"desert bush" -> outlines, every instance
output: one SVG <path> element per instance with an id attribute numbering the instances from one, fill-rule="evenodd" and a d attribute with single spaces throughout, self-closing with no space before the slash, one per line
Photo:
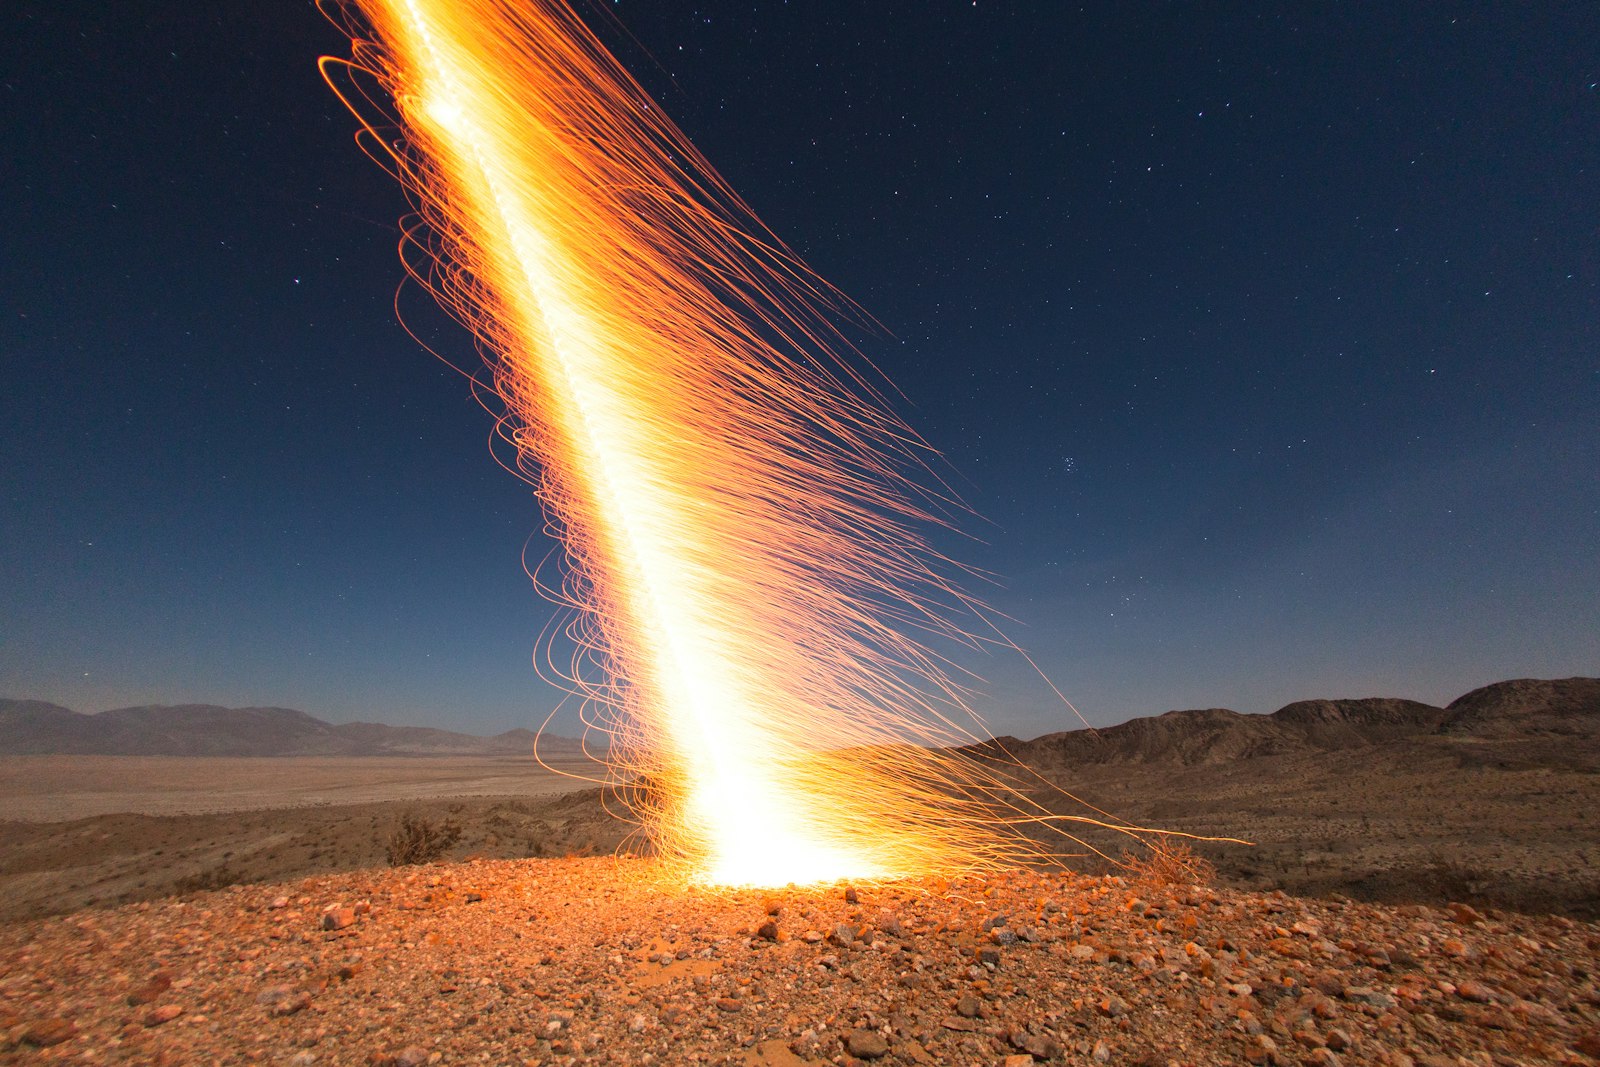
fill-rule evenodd
<path id="1" fill-rule="evenodd" d="M 387 840 L 385 850 L 388 863 L 394 867 L 434 862 L 458 842 L 461 836 L 461 827 L 453 820 L 449 819 L 436 823 L 413 813 L 405 813 Z"/>
<path id="2" fill-rule="evenodd" d="M 1147 851 L 1141 854 L 1123 853 L 1122 864 L 1132 876 L 1146 882 L 1161 885 L 1207 885 L 1215 880 L 1217 872 L 1213 863 L 1197 853 L 1186 843 L 1176 840 L 1158 838 L 1147 843 Z"/>
<path id="3" fill-rule="evenodd" d="M 179 895 L 187 895 L 193 893 L 211 891 L 238 884 L 244 880 L 243 876 L 224 864 L 201 872 L 181 877 L 173 883 L 173 892 Z"/>

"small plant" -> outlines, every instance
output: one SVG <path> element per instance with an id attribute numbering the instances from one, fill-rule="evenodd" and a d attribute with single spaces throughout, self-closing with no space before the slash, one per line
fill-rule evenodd
<path id="1" fill-rule="evenodd" d="M 173 885 L 173 891 L 179 895 L 216 890 L 240 883 L 244 880 L 243 876 L 229 868 L 225 862 L 220 866 L 204 871 L 179 878 Z"/>
<path id="2" fill-rule="evenodd" d="M 1217 872 L 1213 863 L 1197 853 L 1188 844 L 1175 840 L 1158 839 L 1148 844 L 1147 854 L 1123 853 L 1122 864 L 1135 878 L 1154 884 L 1163 885 L 1207 885 L 1215 880 Z"/>
<path id="3" fill-rule="evenodd" d="M 385 850 L 388 863 L 394 867 L 435 862 L 461 838 L 461 828 L 456 822 L 448 819 L 437 823 L 412 813 L 405 813 L 388 839 Z"/>

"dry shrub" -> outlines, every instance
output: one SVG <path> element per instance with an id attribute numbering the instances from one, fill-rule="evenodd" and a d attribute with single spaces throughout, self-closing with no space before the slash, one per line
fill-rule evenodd
<path id="1" fill-rule="evenodd" d="M 1193 850 L 1187 843 L 1177 840 L 1157 839 L 1148 843 L 1148 851 L 1143 854 L 1123 853 L 1122 864 L 1132 876 L 1142 881 L 1158 885 L 1209 885 L 1216 879 L 1217 872 L 1213 863 Z"/>
<path id="2" fill-rule="evenodd" d="M 396 867 L 405 865 L 429 863 L 438 860 L 460 839 L 462 830 L 452 819 L 437 823 L 412 813 L 405 813 L 386 843 L 386 856 L 389 864 Z"/>
<path id="3" fill-rule="evenodd" d="M 196 874 L 187 875 L 176 880 L 173 885 L 173 892 L 179 895 L 211 891 L 238 884 L 244 880 L 243 876 L 231 869 L 225 864 Z"/>

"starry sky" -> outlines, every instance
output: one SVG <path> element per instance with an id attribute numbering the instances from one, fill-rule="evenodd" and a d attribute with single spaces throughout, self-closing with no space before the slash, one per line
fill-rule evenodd
<path id="1" fill-rule="evenodd" d="M 777 233 L 884 324 L 861 348 L 901 389 L 900 412 L 945 455 L 976 518 L 949 551 L 997 578 L 972 590 L 1013 620 L 1010 632 L 1094 724 L 1197 705 L 1265 713 L 1295 698 L 1391 695 L 1440 702 L 1499 678 L 1600 673 L 1600 11 L 1594 4 L 1006 4 L 989 0 L 620 0 L 592 20 L 644 85 Z M 489 458 L 490 421 L 460 378 L 406 336 L 394 317 L 401 192 L 354 147 L 354 122 L 321 83 L 315 58 L 348 51 L 340 35 L 305 3 L 22 0 L 0 45 L 0 313 L 0 695 L 49 699 L 86 711 L 146 702 L 292 705 L 331 720 L 369 719 L 486 732 L 538 724 L 557 701 L 529 662 L 549 612 L 521 570 L 545 551 L 536 501 Z M 989 681 L 975 705 L 996 731 L 1031 736 L 1077 723 L 1015 655 L 975 663 Z M 417 310 L 425 339 L 462 363 L 473 359 L 466 334 Z"/>

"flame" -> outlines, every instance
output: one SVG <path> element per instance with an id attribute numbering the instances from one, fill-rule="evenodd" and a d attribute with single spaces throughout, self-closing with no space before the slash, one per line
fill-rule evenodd
<path id="1" fill-rule="evenodd" d="M 956 621 L 982 610 L 943 575 L 951 569 L 919 532 L 950 512 L 928 466 L 930 452 L 841 354 L 849 345 L 834 324 L 854 307 L 797 260 L 762 224 L 561 0 L 357 0 L 347 13 L 353 60 L 325 65 L 379 86 L 355 111 L 392 110 L 407 140 L 367 124 L 368 148 L 385 153 L 427 226 L 410 231 L 427 256 L 414 272 L 478 337 L 505 406 L 504 431 L 567 551 L 558 599 L 578 609 L 569 631 L 581 653 L 560 675 L 586 702 L 586 718 L 610 732 L 614 780 L 648 783 L 632 792 L 635 811 L 654 846 L 700 881 L 758 886 L 915 875 L 1003 863 L 1034 850 L 996 814 L 997 777 L 978 759 L 946 750 L 969 740 L 963 692 L 932 647 L 943 641 L 979 645 Z"/>

